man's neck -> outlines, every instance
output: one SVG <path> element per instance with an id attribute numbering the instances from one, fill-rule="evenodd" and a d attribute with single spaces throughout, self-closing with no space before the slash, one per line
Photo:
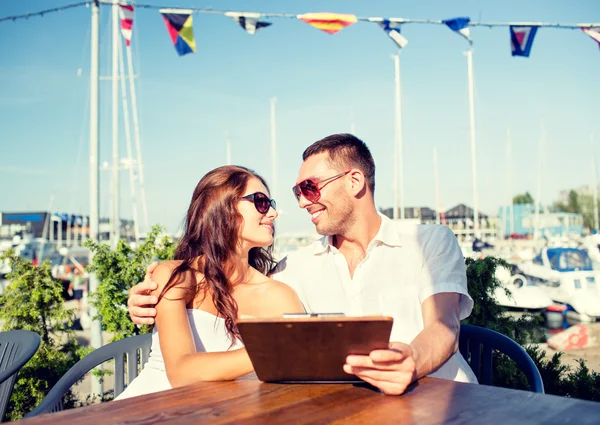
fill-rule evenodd
<path id="1" fill-rule="evenodd" d="M 357 215 L 352 226 L 343 233 L 334 235 L 332 241 L 334 246 L 343 253 L 346 252 L 354 252 L 361 251 L 363 254 L 366 253 L 367 247 L 379 231 L 381 224 L 381 218 L 374 207 L 362 213 Z"/>

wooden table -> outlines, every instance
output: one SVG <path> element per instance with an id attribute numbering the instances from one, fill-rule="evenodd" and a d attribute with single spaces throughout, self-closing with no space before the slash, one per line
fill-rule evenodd
<path id="1" fill-rule="evenodd" d="M 95 424 L 244 424 L 248 423 L 265 424 L 277 423 L 294 424 L 322 424 L 326 423 L 369 424 L 399 423 L 420 425 L 439 424 L 475 424 L 480 425 L 507 424 L 575 424 L 579 425 L 600 424 L 600 403 L 478 385 L 466 384 L 431 378 L 423 379 L 409 388 L 408 392 L 401 396 L 386 396 L 367 387 L 347 384 L 263 384 L 253 377 L 229 382 L 203 383 L 149 395 L 40 416 L 22 421 L 22 425 Z"/>

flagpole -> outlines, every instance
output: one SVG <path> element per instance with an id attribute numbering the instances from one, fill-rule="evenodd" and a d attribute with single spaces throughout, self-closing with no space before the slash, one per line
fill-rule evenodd
<path id="1" fill-rule="evenodd" d="M 352 135 L 356 135 L 355 121 L 354 110 L 352 110 L 351 115 L 351 120 L 350 131 Z"/>
<path id="2" fill-rule="evenodd" d="M 90 185 L 90 239 L 94 242 L 98 242 L 99 218 L 99 151 L 98 147 L 99 135 L 99 5 L 98 0 L 93 0 L 91 4 L 91 46 L 90 69 Z M 96 349 L 102 347 L 102 331 L 101 322 L 97 317 L 99 311 L 90 303 L 88 307 L 88 312 L 92 321 L 90 343 L 91 347 Z M 92 374 L 92 394 L 102 395 L 103 391 L 102 380 Z M 89 293 L 97 293 L 98 285 L 98 280 L 95 272 L 89 272 Z M 89 263 L 92 264 L 93 258 L 93 251 L 89 250 Z"/>
<path id="3" fill-rule="evenodd" d="M 466 53 L 467 58 L 468 74 L 469 115 L 470 123 L 470 140 L 471 160 L 473 187 L 473 201 L 474 223 L 473 228 L 475 238 L 480 238 L 479 219 L 479 212 L 477 190 L 476 150 L 475 139 L 475 125 L 474 102 L 473 64 L 472 57 L 473 50 L 471 46 Z"/>
<path id="4" fill-rule="evenodd" d="M 399 197 L 399 218 L 403 221 L 405 217 L 404 196 L 403 156 L 403 152 L 401 126 L 401 94 L 400 71 L 400 63 L 399 58 L 400 54 L 399 52 L 393 56 L 395 68 L 395 136 L 396 154 L 394 160 L 397 170 L 397 174 L 395 177 L 397 191 L 395 197 Z M 395 210 L 397 210 L 397 205 L 395 205 Z"/>
<path id="5" fill-rule="evenodd" d="M 112 175 L 113 194 L 112 217 L 112 223 L 111 246 L 115 250 L 120 237 L 120 222 L 119 199 L 120 195 L 119 190 L 119 174 L 120 170 L 119 153 L 119 128 L 118 113 L 119 69 L 118 54 L 119 30 L 119 7 L 118 0 L 113 0 L 112 11 L 112 158 L 113 162 Z"/>
<path id="6" fill-rule="evenodd" d="M 134 169 L 133 162 L 129 111 L 128 104 L 125 77 L 125 69 L 124 65 L 122 41 L 118 42 L 119 64 L 119 68 L 122 78 L 119 78 L 122 97 L 124 124 L 124 129 L 125 133 L 129 176 L 130 192 L 134 230 L 134 236 L 136 244 L 140 241 L 139 228 L 139 222 L 137 212 L 137 206 Z"/>
<path id="7" fill-rule="evenodd" d="M 271 193 L 271 197 L 275 199 L 277 198 L 277 188 L 278 184 L 277 179 L 277 157 L 276 134 L 276 121 L 275 119 L 276 115 L 275 107 L 277 99 L 273 96 L 270 100 L 270 122 L 271 144 L 272 170 Z"/>

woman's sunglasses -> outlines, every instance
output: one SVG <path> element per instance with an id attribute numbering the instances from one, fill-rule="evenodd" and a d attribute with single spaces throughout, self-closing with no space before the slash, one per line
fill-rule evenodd
<path id="1" fill-rule="evenodd" d="M 256 209 L 259 213 L 264 214 L 268 212 L 271 207 L 276 211 L 276 202 L 274 199 L 270 199 L 267 195 L 261 192 L 255 192 L 257 193 L 250 194 L 242 197 L 242 198 L 253 202 Z"/>
<path id="2" fill-rule="evenodd" d="M 321 195 L 321 189 L 333 181 L 349 173 L 351 170 L 347 171 L 328 178 L 319 180 L 311 179 L 307 179 L 299 183 L 292 188 L 293 193 L 298 201 L 300 200 L 300 195 L 304 196 L 304 198 L 311 202 L 316 202 L 320 199 Z"/>

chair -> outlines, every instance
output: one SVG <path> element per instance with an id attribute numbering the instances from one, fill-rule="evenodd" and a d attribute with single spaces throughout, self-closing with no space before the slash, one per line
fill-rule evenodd
<path id="1" fill-rule="evenodd" d="M 531 391 L 539 393 L 544 393 L 544 388 L 542 379 L 540 373 L 532 359 L 520 345 L 508 337 L 495 331 L 481 327 L 465 324 L 461 324 L 459 342 L 459 349 L 462 355 L 471 367 L 477 378 L 480 384 L 488 385 L 492 385 L 492 378 L 493 362 L 492 351 L 496 350 L 500 351 L 512 359 L 523 372 L 527 378 Z"/>
<path id="2" fill-rule="evenodd" d="M 143 367 L 149 356 L 152 334 L 144 334 L 123 339 L 106 345 L 99 348 L 86 356 L 73 366 L 57 383 L 37 407 L 24 417 L 31 417 L 46 413 L 63 411 L 63 395 L 87 373 L 97 366 L 111 359 L 115 359 L 115 387 L 114 396 L 116 397 L 124 391 L 126 382 L 127 386 L 138 374 L 138 351 L 140 351 L 140 363 Z M 127 365 L 124 359 L 127 354 Z"/>
<path id="3" fill-rule="evenodd" d="M 40 336 L 34 332 L 22 330 L 11 330 L 13 331 L 0 332 L 0 422 L 4 416 L 11 396 L 18 371 L 22 368 L 36 352 L 40 344 Z"/>

